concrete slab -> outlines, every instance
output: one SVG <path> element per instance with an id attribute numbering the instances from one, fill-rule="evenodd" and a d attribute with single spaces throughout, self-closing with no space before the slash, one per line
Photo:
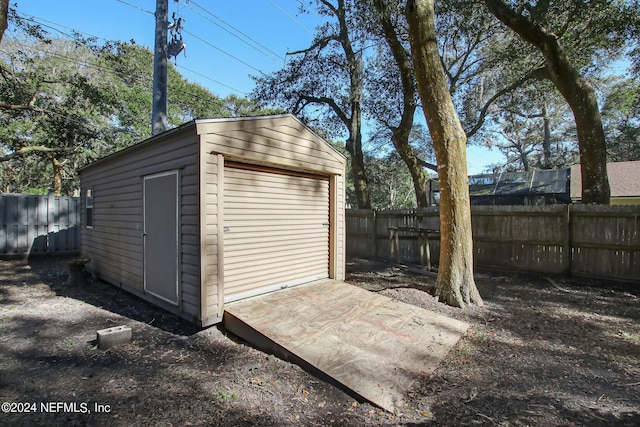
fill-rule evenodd
<path id="1" fill-rule="evenodd" d="M 468 324 L 421 308 L 394 300 L 343 282 L 324 281 L 288 289 L 230 304 L 225 309 L 224 324 L 229 331 L 267 351 L 277 353 L 284 351 L 290 353 L 289 360 L 309 365 L 327 375 L 366 400 L 390 412 L 402 411 L 406 394 L 422 379 L 433 371 L 468 328 Z"/>

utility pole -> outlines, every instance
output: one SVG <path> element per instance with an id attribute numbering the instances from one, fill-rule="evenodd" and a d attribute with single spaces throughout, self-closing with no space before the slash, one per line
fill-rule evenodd
<path id="1" fill-rule="evenodd" d="M 152 135 L 156 135 L 163 132 L 167 129 L 167 100 L 168 70 L 167 43 L 168 21 L 168 0 L 156 0 L 155 25 L 155 39 L 154 62 L 153 85 L 152 131 Z"/>

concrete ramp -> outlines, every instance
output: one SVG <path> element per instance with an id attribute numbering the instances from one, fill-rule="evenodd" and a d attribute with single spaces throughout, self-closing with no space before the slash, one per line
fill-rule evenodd
<path id="1" fill-rule="evenodd" d="M 466 323 L 411 305 L 394 300 L 343 282 L 325 281 L 279 291 L 228 305 L 225 310 L 224 323 L 226 329 L 258 347 L 291 361 L 321 372 L 366 400 L 388 411 L 402 411 L 405 397 L 419 381 L 424 380 L 438 365 L 469 327 Z"/>

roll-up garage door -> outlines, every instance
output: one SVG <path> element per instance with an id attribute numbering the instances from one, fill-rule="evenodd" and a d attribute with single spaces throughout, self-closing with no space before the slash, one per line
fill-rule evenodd
<path id="1" fill-rule="evenodd" d="M 278 171 L 250 169 L 233 164 L 225 166 L 224 177 L 224 286 L 225 303 L 272 291 L 329 277 L 329 179 L 308 175 L 282 173 Z"/>

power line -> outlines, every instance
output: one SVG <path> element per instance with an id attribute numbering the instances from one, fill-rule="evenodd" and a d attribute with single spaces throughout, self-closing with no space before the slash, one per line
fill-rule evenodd
<path id="1" fill-rule="evenodd" d="M 74 29 L 61 24 L 46 20 L 29 14 L 21 13 L 20 16 L 34 23 L 44 26 L 62 34 L 73 40 L 73 36 L 59 30 L 52 25 L 54 25 L 61 28 L 65 28 L 79 34 L 83 34 L 103 40 L 109 41 L 108 39 Z M 245 95 L 247 94 L 239 90 L 205 75 L 181 66 L 179 67 L 224 87 L 233 90 L 240 94 Z M 261 73 L 264 73 L 257 68 L 243 61 L 229 53 L 223 50 L 218 48 L 205 40 L 189 32 L 185 31 L 187 33 L 238 61 Z M 115 0 L 117 1 L 131 7 L 133 7 L 142 11 L 153 14 L 152 12 L 138 7 L 122 0 Z M 85 64 L 79 64 L 81 65 L 99 67 L 98 65 Z M 47 21 L 50 25 L 42 24 Z M 50 53 L 54 55 L 56 53 Z"/>
<path id="2" fill-rule="evenodd" d="M 278 9 L 293 21 L 296 23 L 307 32 L 312 35 L 315 34 L 303 24 L 300 21 L 290 14 L 283 8 L 273 0 L 269 0 L 269 1 L 272 5 Z"/>
<path id="3" fill-rule="evenodd" d="M 273 57 L 262 51 L 253 45 L 219 24 L 192 8 L 189 4 L 192 4 L 199 8 L 235 31 L 244 37 L 275 56 L 280 60 L 285 61 L 285 58 L 262 44 L 240 30 L 193 1 L 189 1 L 184 5 L 188 8 L 224 31 L 230 34 L 249 46 L 273 60 Z"/>
<path id="4" fill-rule="evenodd" d="M 198 72 L 188 68 L 181 65 L 177 65 L 177 67 L 192 73 L 206 79 L 211 81 L 217 84 L 225 87 L 229 89 L 233 90 L 242 95 L 246 95 L 247 94 L 243 92 L 238 89 L 235 88 L 218 81 L 209 77 Z"/>
<path id="5" fill-rule="evenodd" d="M 131 7 L 137 9 L 141 11 L 153 15 L 151 16 L 155 16 L 155 13 L 153 12 L 136 5 L 132 4 L 122 0 L 115 0 L 121 3 Z"/>
<path id="6" fill-rule="evenodd" d="M 260 74 L 264 74 L 264 72 L 258 68 L 224 50 L 195 34 L 184 29 L 182 31 L 214 49 L 245 65 L 250 68 L 260 73 Z M 124 1 L 125 0 L 115 0 L 117 1 L 134 8 L 139 9 L 145 12 L 150 13 L 155 16 L 154 13 Z"/>
<path id="7" fill-rule="evenodd" d="M 230 53 L 216 46 L 204 39 L 200 37 L 195 34 L 183 29 L 183 32 L 190 35 L 195 38 L 211 47 L 224 54 L 239 62 L 256 71 L 262 74 L 264 74 L 261 70 L 246 62 L 242 60 Z"/>
<path id="8" fill-rule="evenodd" d="M 108 73 L 114 76 L 118 76 L 118 72 L 112 67 L 107 65 L 100 65 L 85 61 L 55 52 L 44 52 L 46 55 L 61 59 L 70 64 L 76 65 L 97 70 Z M 129 76 L 138 80 L 145 87 L 150 91 L 152 85 L 151 76 L 141 73 Z M 207 101 L 209 100 L 190 92 L 173 87 L 171 92 L 176 92 L 201 101 Z M 204 75 L 184 67 L 178 66 L 181 68 L 233 90 L 244 95 L 244 93 L 234 88 L 212 79 Z M 23 45 L 20 49 L 25 49 L 37 54 L 44 53 L 29 46 Z M 11 53 L 4 50 L 0 49 L 0 53 L 11 56 Z M 211 94 L 221 100 L 223 99 L 213 94 Z M 62 116 L 60 113 L 52 112 L 53 113 Z M 66 116 L 68 118 L 72 121 L 70 117 Z"/>

